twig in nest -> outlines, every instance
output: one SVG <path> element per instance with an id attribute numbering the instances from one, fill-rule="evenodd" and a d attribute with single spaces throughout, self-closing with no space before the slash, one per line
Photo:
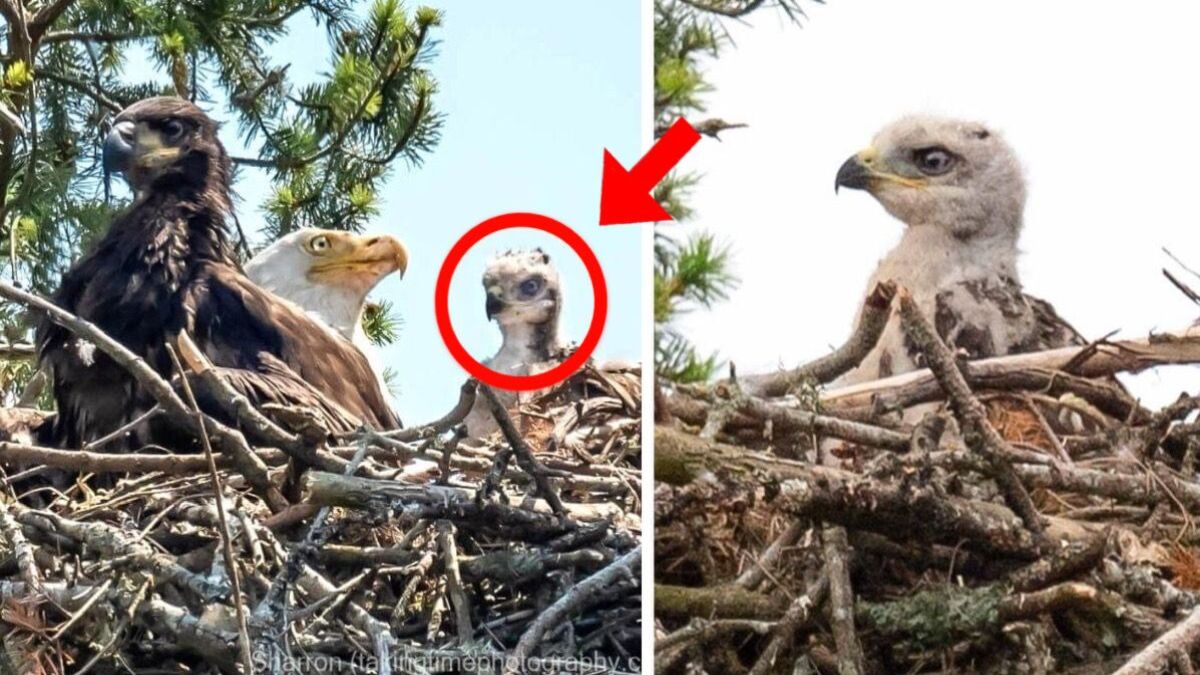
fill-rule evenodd
<path id="1" fill-rule="evenodd" d="M 1176 653 L 1190 654 L 1200 642 L 1200 608 L 1192 610 L 1189 616 L 1145 648 L 1114 673 L 1114 675 L 1156 675 L 1163 672 Z"/>
<path id="2" fill-rule="evenodd" d="M 524 670 L 527 661 L 546 634 L 588 607 L 607 589 L 622 579 L 631 579 L 637 581 L 641 562 L 642 550 L 640 545 L 615 560 L 602 570 L 588 577 L 571 588 L 532 622 L 521 637 L 510 658 L 506 660 L 505 675 L 513 675 Z"/>
<path id="3" fill-rule="evenodd" d="M 41 580 L 31 545 L 26 538 L 20 526 L 13 518 L 7 503 L 0 502 L 0 537 L 7 543 L 19 570 L 23 581 L 34 594 L 41 594 Z"/>
<path id="4" fill-rule="evenodd" d="M 825 603 L 830 591 L 829 569 L 827 565 L 815 582 L 807 588 L 805 593 L 793 601 L 775 628 L 771 640 L 761 654 L 750 671 L 750 675 L 764 675 L 775 671 L 778 660 L 788 654 L 792 649 L 800 628 L 809 623 L 815 610 Z"/>
<path id="5" fill-rule="evenodd" d="M 425 425 L 394 431 L 380 432 L 380 435 L 395 441 L 413 441 L 428 435 L 440 434 L 462 423 L 474 405 L 477 395 L 477 382 L 473 379 L 468 379 L 460 388 L 460 397 L 453 409 L 441 418 Z"/>
<path id="6" fill-rule="evenodd" d="M 184 393 L 195 414 L 201 433 L 201 441 L 218 518 L 221 546 L 226 568 L 231 581 L 233 600 L 237 617 L 239 650 L 243 667 L 248 675 L 253 673 L 253 665 L 247 613 L 241 591 L 240 573 L 232 546 L 232 536 L 225 507 L 224 493 L 210 441 L 208 436 L 203 414 L 200 409 L 186 373 L 183 369 L 180 359 L 171 345 L 167 343 L 166 349 L 179 375 Z M 186 333 L 182 333 L 181 340 L 186 339 Z M 188 345 L 195 349 L 189 338 Z"/>
<path id="7" fill-rule="evenodd" d="M 1007 503 L 1020 518 L 1028 529 L 1039 535 L 1044 531 L 1044 526 L 1030 496 L 1004 455 L 1010 450 L 1007 443 L 988 421 L 986 410 L 971 391 L 959 369 L 953 354 L 937 335 L 905 288 L 897 292 L 905 332 L 925 357 L 929 367 L 945 391 L 954 412 L 962 427 L 964 438 L 969 447 L 985 459 Z"/>
<path id="8" fill-rule="evenodd" d="M 483 384 L 479 385 L 488 403 L 491 412 L 498 424 L 511 450 L 511 455 L 515 455 L 517 461 L 525 472 L 533 478 L 538 494 L 549 504 L 553 512 L 561 518 L 567 518 L 565 509 L 559 496 L 549 481 L 546 470 L 535 458 L 532 450 L 521 436 L 504 406 L 491 388 Z M 484 497 L 497 488 L 506 467 L 508 455 L 502 456 L 503 450 L 496 455 L 497 474 L 492 482 L 493 472 L 489 473 L 480 489 L 480 495 Z"/>
<path id="9" fill-rule="evenodd" d="M 455 614 L 455 625 L 460 644 L 467 645 L 472 642 L 474 631 L 471 619 L 470 605 L 466 596 L 458 559 L 457 544 L 455 540 L 455 529 L 453 524 L 447 521 L 439 521 L 436 526 L 438 534 L 438 546 L 441 551 L 446 578 L 447 593 Z"/>
<path id="10" fill-rule="evenodd" d="M 860 675 L 865 672 L 864 656 L 855 627 L 855 600 L 850 578 L 849 549 L 846 530 L 838 526 L 826 526 L 822 534 L 826 568 L 830 584 L 830 599 L 831 625 L 837 650 L 838 670 L 841 675 Z"/>
<path id="11" fill-rule="evenodd" d="M 205 457 L 197 455 L 159 455 L 143 453 L 102 453 L 77 450 L 64 450 L 6 442 L 0 442 L 0 464 L 33 465 L 93 473 L 140 473 L 157 472 L 171 474 L 189 475 L 206 467 Z M 218 456 L 221 466 L 232 465 L 228 457 Z"/>
<path id="12" fill-rule="evenodd" d="M 809 380 L 824 384 L 858 366 L 878 341 L 884 330 L 891 315 L 891 305 L 896 292 L 896 285 L 890 282 L 883 282 L 876 285 L 865 300 L 853 333 L 844 344 L 832 353 L 789 371 L 742 377 L 742 387 L 748 393 L 765 397 L 782 396 L 795 386 Z"/>
<path id="13" fill-rule="evenodd" d="M 1185 283 L 1180 280 L 1167 270 L 1163 268 L 1162 272 L 1165 277 L 1181 292 L 1190 300 L 1194 303 L 1200 304 L 1200 294 L 1193 290 Z"/>
<path id="14" fill-rule="evenodd" d="M 106 444 L 119 439 L 127 433 L 131 431 L 141 424 L 162 412 L 162 408 L 158 403 L 156 405 L 124 425 L 104 436 L 93 441 L 89 442 L 82 446 L 81 450 L 85 452 L 93 451 Z"/>
<path id="15" fill-rule="evenodd" d="M 742 574 L 738 576 L 734 583 L 739 586 L 748 590 L 754 590 L 765 580 L 768 569 L 776 564 L 787 550 L 797 541 L 807 528 L 807 524 L 800 520 L 792 520 L 787 527 L 762 553 L 759 557 L 755 558 Z"/>
<path id="16" fill-rule="evenodd" d="M 273 656 L 272 660 L 276 662 L 280 654 L 279 649 L 287 634 L 288 616 L 287 590 L 300 578 L 304 568 L 326 537 L 326 524 L 333 507 L 325 506 L 318 511 L 305 536 L 287 555 L 282 568 L 273 580 L 266 594 L 252 613 L 256 623 L 274 626 L 274 636 L 265 631 L 258 640 L 260 650 Z M 344 475 L 350 475 L 366 457 L 367 443 L 365 436 L 360 439 L 358 449 L 354 457 L 348 462 Z M 376 647 L 386 651 L 388 645 L 382 644 Z"/>

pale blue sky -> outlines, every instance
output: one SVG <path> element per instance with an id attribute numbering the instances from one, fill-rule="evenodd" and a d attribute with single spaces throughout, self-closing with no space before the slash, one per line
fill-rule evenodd
<path id="1" fill-rule="evenodd" d="M 609 320 L 596 356 L 639 361 L 641 353 L 640 235 L 637 226 L 599 228 L 597 224 L 602 152 L 607 146 L 626 164 L 636 161 L 640 144 L 640 9 L 638 0 L 510 1 L 429 0 L 426 4 L 445 10 L 444 24 L 432 34 L 439 43 L 429 67 L 440 85 L 433 103 L 446 116 L 441 141 L 420 167 L 398 166 L 381 194 L 382 213 L 368 230 L 400 236 L 410 250 L 410 266 L 404 281 L 388 278 L 371 297 L 391 300 L 405 318 L 400 340 L 383 351 L 383 361 L 399 374 L 398 409 L 407 425 L 427 421 L 449 411 L 466 374 L 452 359 L 438 336 L 433 311 L 433 287 L 440 264 L 455 241 L 471 227 L 492 216 L 511 211 L 536 211 L 563 221 L 587 239 L 606 270 L 610 297 Z M 486 321 L 480 276 L 487 260 L 502 248 L 543 246 L 557 263 L 566 293 L 563 321 L 565 339 L 580 341 L 591 318 L 591 289 L 581 263 L 559 241 L 531 229 L 489 236 L 468 254 L 451 284 L 451 318 L 465 347 L 481 359 L 499 347 L 498 329 Z M 291 63 L 288 76 L 296 83 L 330 68 L 330 54 L 324 33 L 305 19 L 294 21 L 291 33 L 269 51 L 274 62 Z M 246 230 L 257 230 L 264 220 L 258 209 L 270 186 L 266 172 L 242 170 L 236 189 L 242 198 L 239 215 Z M 238 147 L 231 123 L 222 137 L 228 146 Z M 221 108 L 209 111 L 219 119 L 227 116 Z"/>

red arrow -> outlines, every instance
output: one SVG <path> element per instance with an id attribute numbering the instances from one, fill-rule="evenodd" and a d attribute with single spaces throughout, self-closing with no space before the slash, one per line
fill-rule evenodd
<path id="1" fill-rule="evenodd" d="M 679 118 L 632 169 L 628 171 L 605 149 L 603 169 L 599 225 L 610 225 L 672 220 L 672 216 L 655 201 L 650 192 L 702 137 L 685 119 Z"/>

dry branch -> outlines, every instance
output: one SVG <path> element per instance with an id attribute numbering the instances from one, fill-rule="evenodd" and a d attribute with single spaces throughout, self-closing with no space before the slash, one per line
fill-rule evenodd
<path id="1" fill-rule="evenodd" d="M 972 382 L 981 382 L 1021 372 L 1055 374 L 1071 363 L 1075 369 L 1065 374 L 1088 378 L 1100 378 L 1120 373 L 1136 373 L 1159 366 L 1195 364 L 1200 363 L 1200 325 L 1185 329 L 1158 334 L 1147 337 L 1108 342 L 1094 347 L 1067 347 L 1051 350 L 983 359 L 971 362 L 968 369 L 968 379 Z M 845 407 L 868 405 L 873 397 L 935 383 L 935 377 L 928 368 L 869 382 L 830 390 L 822 393 L 822 404 Z M 1086 360 L 1078 361 L 1082 354 L 1090 354 Z"/>
<path id="2" fill-rule="evenodd" d="M 1025 487 L 1019 480 L 1008 459 L 1012 453 L 1006 441 L 989 422 L 985 408 L 973 394 L 959 370 L 953 354 L 937 335 L 933 327 L 921 313 L 915 302 L 905 289 L 901 289 L 898 294 L 902 322 L 908 337 L 925 356 L 930 369 L 946 394 L 950 405 L 961 425 L 965 441 L 969 447 L 983 458 L 1005 497 L 1007 503 L 1033 533 L 1040 534 L 1043 530 L 1041 518 Z"/>
<path id="3" fill-rule="evenodd" d="M 862 361 L 879 340 L 891 314 L 891 305 L 896 292 L 896 285 L 889 283 L 881 283 L 876 286 L 865 300 L 855 330 L 846 343 L 830 354 L 792 370 L 745 377 L 739 380 L 743 390 L 750 394 L 765 397 L 775 397 L 787 394 L 791 388 L 806 382 L 826 383 L 852 369 Z"/>

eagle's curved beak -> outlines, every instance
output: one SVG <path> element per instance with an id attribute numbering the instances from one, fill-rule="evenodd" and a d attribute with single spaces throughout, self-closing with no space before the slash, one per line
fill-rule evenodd
<path id="1" fill-rule="evenodd" d="M 868 189 L 874 172 L 863 162 L 860 153 L 852 156 L 843 163 L 839 169 L 835 181 L 835 194 L 841 186 L 851 189 Z"/>
<path id="2" fill-rule="evenodd" d="M 388 235 L 372 236 L 359 236 L 346 233 L 338 233 L 339 237 L 335 239 L 330 251 L 311 267 L 309 276 L 328 282 L 369 289 L 390 273 L 397 272 L 402 279 L 408 267 L 409 257 L 406 247 L 396 238 Z"/>
<path id="3" fill-rule="evenodd" d="M 498 293 L 488 290 L 486 298 L 486 314 L 489 321 L 504 310 L 505 306 L 504 302 Z"/>
<path id="4" fill-rule="evenodd" d="M 102 150 L 102 162 L 105 172 L 126 172 L 131 165 L 135 154 L 135 134 L 136 128 L 134 122 L 126 120 L 115 124 L 105 139 Z"/>
<path id="5" fill-rule="evenodd" d="M 923 178 L 899 174 L 889 163 L 886 156 L 882 156 L 876 148 L 869 147 L 846 160 L 839 169 L 835 181 L 835 193 L 842 187 L 865 190 L 873 194 L 889 185 L 899 186 L 907 188 L 923 188 L 929 183 Z"/>
<path id="6" fill-rule="evenodd" d="M 365 243 L 362 253 L 362 258 L 372 265 L 371 261 L 380 261 L 381 269 L 386 270 L 384 274 L 396 271 L 402 280 L 408 268 L 409 257 L 407 249 L 399 239 L 388 235 L 370 237 Z"/>

